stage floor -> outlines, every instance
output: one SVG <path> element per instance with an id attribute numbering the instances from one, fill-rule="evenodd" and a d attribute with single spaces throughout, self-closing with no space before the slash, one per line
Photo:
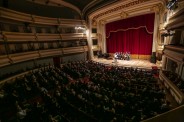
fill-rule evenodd
<path id="1" fill-rule="evenodd" d="M 158 67 L 156 68 L 160 69 L 160 67 L 153 63 L 152 63 L 148 60 L 133 59 L 129 60 L 130 61 L 124 60 L 117 60 L 117 63 L 114 63 L 114 60 L 110 59 L 112 60 L 100 58 L 95 58 L 92 60 L 100 63 L 103 63 L 109 65 L 119 66 L 130 67 L 139 68 L 148 69 L 152 69 L 152 67 Z"/>

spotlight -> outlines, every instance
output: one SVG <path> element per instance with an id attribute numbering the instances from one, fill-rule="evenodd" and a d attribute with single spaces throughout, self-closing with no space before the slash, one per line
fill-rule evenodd
<path id="1" fill-rule="evenodd" d="M 78 26 L 80 27 L 75 27 L 76 30 L 85 30 L 85 28 Z"/>
<path id="2" fill-rule="evenodd" d="M 170 0 L 167 5 L 167 8 L 170 10 L 177 8 L 176 4 L 177 2 L 177 0 Z"/>
<path id="3" fill-rule="evenodd" d="M 164 37 L 170 36 L 173 36 L 174 34 L 174 32 L 167 31 L 169 32 L 166 32 L 160 35 Z"/>

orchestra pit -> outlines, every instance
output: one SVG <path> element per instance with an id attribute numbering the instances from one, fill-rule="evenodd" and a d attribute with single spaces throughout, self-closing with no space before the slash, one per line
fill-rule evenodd
<path id="1" fill-rule="evenodd" d="M 184 0 L 81 0 L 1 0 L 0 3 L 0 122 L 184 122 L 184 27 L 183 19 L 184 11 Z"/>

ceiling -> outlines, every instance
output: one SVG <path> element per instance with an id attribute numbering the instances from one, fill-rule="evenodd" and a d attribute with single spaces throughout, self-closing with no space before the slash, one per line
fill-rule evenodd
<path id="1" fill-rule="evenodd" d="M 115 10 L 116 10 L 117 6 L 124 6 L 121 4 L 125 4 L 129 2 L 140 1 L 144 1 L 144 2 L 148 1 L 152 2 L 157 1 L 163 1 L 167 2 L 168 0 L 121 0 L 0 0 L 0 6 L 7 8 L 25 13 L 41 16 L 52 17 L 57 18 L 76 19 L 83 19 L 88 20 L 88 16 L 89 18 L 93 14 L 97 14 L 93 16 L 95 18 L 99 17 L 98 18 L 102 15 L 108 15 L 105 13 L 111 12 L 111 8 L 113 12 Z M 115 12 L 117 15 L 117 13 L 121 15 L 121 17 L 123 13 L 128 14 L 133 11 L 130 11 L 132 10 L 126 11 L 123 7 L 123 9 L 119 11 L 122 13 Z M 140 5 L 138 9 L 135 9 L 135 11 L 141 11 L 139 10 L 143 8 Z M 111 13 L 114 15 L 108 16 L 110 17 L 106 19 L 110 19 L 115 16 L 114 13 Z M 135 8 L 138 6 L 137 5 L 133 7 Z M 106 11 L 107 7 L 109 10 Z M 177 0 L 180 1 L 184 1 L 182 0 Z M 153 5 L 155 5 L 154 2 Z M 99 10 L 98 12 L 96 11 Z"/>
<path id="2" fill-rule="evenodd" d="M 39 15 L 42 16 L 55 17 L 59 18 L 80 19 L 87 19 L 87 16 L 92 12 L 100 8 L 118 1 L 120 0 L 0 0 L 0 5 L 3 7 L 22 12 L 26 13 Z"/>
<path id="3" fill-rule="evenodd" d="M 75 6 L 80 9 L 80 10 L 84 16 L 87 15 L 92 12 L 100 8 L 105 6 L 116 2 L 120 0 L 62 0 L 69 3 Z"/>
<path id="4" fill-rule="evenodd" d="M 79 8 L 81 11 L 88 5 L 91 3 L 97 2 L 98 0 L 62 0 L 64 1 L 72 4 Z M 100 2 L 101 0 L 99 0 Z M 101 1 L 105 1 L 103 0 Z"/>

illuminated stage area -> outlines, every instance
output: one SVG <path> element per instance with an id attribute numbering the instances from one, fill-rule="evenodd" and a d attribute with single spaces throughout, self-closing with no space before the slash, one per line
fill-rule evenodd
<path id="1" fill-rule="evenodd" d="M 152 69 L 152 67 L 158 67 L 159 70 L 160 67 L 153 63 L 152 63 L 148 60 L 134 59 L 128 60 L 130 61 L 126 60 L 117 60 L 117 63 L 113 62 L 115 61 L 111 59 L 112 60 L 101 58 L 95 58 L 92 60 L 100 63 L 103 63 L 109 65 L 119 66 L 130 67 L 139 68 L 148 69 Z"/>

